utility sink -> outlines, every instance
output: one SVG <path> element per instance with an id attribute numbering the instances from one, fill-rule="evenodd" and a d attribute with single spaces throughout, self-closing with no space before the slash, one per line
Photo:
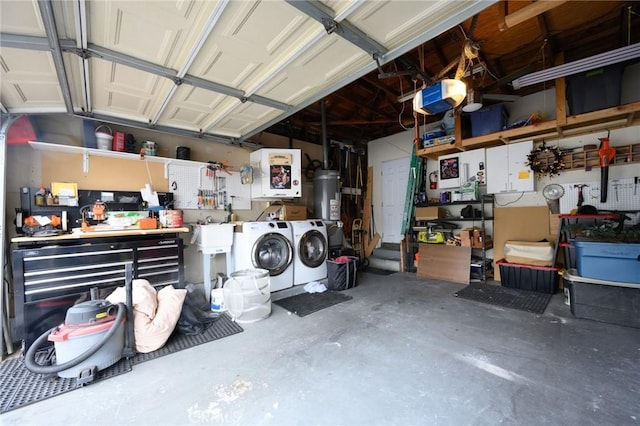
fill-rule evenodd
<path id="1" fill-rule="evenodd" d="M 199 232 L 197 236 L 197 244 L 199 248 L 208 250 L 215 249 L 220 249 L 220 251 L 229 251 L 232 245 L 233 241 L 234 224 L 230 223 L 214 223 L 212 224 L 198 225 Z"/>

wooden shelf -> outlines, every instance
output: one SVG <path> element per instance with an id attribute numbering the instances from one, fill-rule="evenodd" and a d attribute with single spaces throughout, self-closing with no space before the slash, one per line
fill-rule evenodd
<path id="1" fill-rule="evenodd" d="M 457 140 L 454 144 L 442 145 L 421 149 L 416 152 L 418 156 L 436 159 L 441 155 L 465 151 L 480 148 L 487 148 L 507 144 L 533 140 L 534 142 L 552 138 L 559 138 L 582 135 L 597 131 L 619 128 L 640 124 L 640 102 L 633 102 L 628 104 L 572 116 L 561 116 L 556 119 L 476 137 Z M 631 158 L 636 158 L 635 151 Z"/>
<path id="2" fill-rule="evenodd" d="M 580 169 L 589 170 L 596 167 L 600 167 L 600 161 L 598 152 L 598 148 L 566 153 L 561 157 L 565 165 L 564 170 L 576 170 Z M 627 145 L 615 146 L 616 154 L 610 166 L 640 163 L 640 143 Z M 538 157 L 543 166 L 555 159 L 552 155 Z"/>

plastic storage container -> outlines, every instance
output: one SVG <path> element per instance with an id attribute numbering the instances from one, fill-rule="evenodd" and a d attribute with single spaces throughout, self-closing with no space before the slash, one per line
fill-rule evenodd
<path id="1" fill-rule="evenodd" d="M 508 118 L 508 114 L 503 104 L 497 104 L 479 110 L 470 114 L 471 124 L 471 132 L 473 137 L 493 133 L 502 130 L 507 123 Z"/>
<path id="2" fill-rule="evenodd" d="M 570 310 L 575 317 L 615 324 L 640 328 L 640 285 L 585 278 L 578 275 L 574 268 L 564 272 L 565 288 L 569 289 Z"/>
<path id="3" fill-rule="evenodd" d="M 95 136 L 96 140 L 97 148 L 101 150 L 112 150 L 112 145 L 113 139 L 112 132 L 111 128 L 105 125 L 99 125 L 95 130 Z"/>
<path id="4" fill-rule="evenodd" d="M 582 241 L 573 240 L 572 243 L 575 248 L 576 254 L 576 262 L 577 274 L 582 277 L 610 281 L 624 282 L 640 284 L 640 244 L 620 243 L 609 243 Z"/>
<path id="5" fill-rule="evenodd" d="M 262 269 L 247 269 L 231 273 L 223 288 L 223 294 L 224 306 L 236 322 L 241 323 L 250 323 L 258 321 L 268 317 L 271 313 L 271 299 L 270 278 L 269 271 Z"/>
<path id="6" fill-rule="evenodd" d="M 503 258 L 495 263 L 500 267 L 500 273 L 501 285 L 506 287 L 552 294 L 557 291 L 559 278 L 559 267 L 550 267 L 513 263 L 506 262 Z"/>
<path id="7" fill-rule="evenodd" d="M 578 114 L 607 108 L 619 105 L 621 100 L 621 88 L 624 69 L 624 64 L 615 64 L 603 68 L 599 68 L 577 74 L 567 78 L 567 98 L 570 114 Z"/>

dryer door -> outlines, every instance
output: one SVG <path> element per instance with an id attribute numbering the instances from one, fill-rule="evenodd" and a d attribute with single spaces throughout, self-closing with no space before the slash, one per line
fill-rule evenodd
<path id="1" fill-rule="evenodd" d="M 261 236 L 254 245 L 252 251 L 252 263 L 255 268 L 268 270 L 271 276 L 277 276 L 284 272 L 291 264 L 293 256 L 293 249 L 291 243 L 287 237 L 278 233 L 269 233 Z"/>
<path id="2" fill-rule="evenodd" d="M 298 255 L 302 263 L 306 266 L 311 268 L 315 268 L 321 265 L 326 260 L 328 248 L 327 240 L 323 234 L 316 230 L 311 230 L 304 233 L 301 238 L 298 248 Z"/>

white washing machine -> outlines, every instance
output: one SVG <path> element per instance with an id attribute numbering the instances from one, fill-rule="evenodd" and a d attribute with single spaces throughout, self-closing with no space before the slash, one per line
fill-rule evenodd
<path id="1" fill-rule="evenodd" d="M 292 237 L 291 225 L 287 222 L 281 221 L 270 221 L 268 222 L 246 222 L 242 224 L 242 232 L 234 232 L 234 242 L 232 248 L 232 260 L 235 271 L 247 269 L 264 269 L 270 272 L 270 288 L 271 292 L 293 287 L 294 275 Z"/>
<path id="2" fill-rule="evenodd" d="M 318 219 L 307 219 L 309 220 L 294 221 L 288 222 L 292 225 L 293 236 L 294 258 L 294 285 L 306 284 L 306 283 L 323 279 L 327 277 L 327 268 L 326 261 L 329 249 L 326 226 L 322 220 Z"/>

